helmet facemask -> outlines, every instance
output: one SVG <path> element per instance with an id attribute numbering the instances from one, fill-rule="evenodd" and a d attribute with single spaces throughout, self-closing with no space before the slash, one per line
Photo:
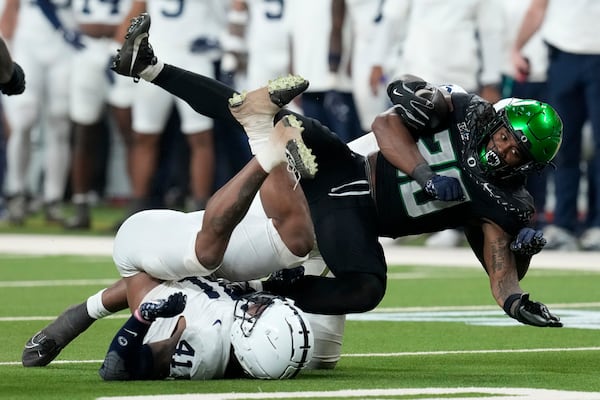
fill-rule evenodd
<path id="1" fill-rule="evenodd" d="M 293 304 L 292 300 L 264 293 L 257 293 L 237 301 L 234 312 L 234 320 L 231 330 L 231 342 L 234 350 L 235 356 L 246 373 L 252 377 L 260 379 L 284 379 L 293 377 L 311 361 L 314 344 L 314 337 L 308 321 L 303 312 Z"/>

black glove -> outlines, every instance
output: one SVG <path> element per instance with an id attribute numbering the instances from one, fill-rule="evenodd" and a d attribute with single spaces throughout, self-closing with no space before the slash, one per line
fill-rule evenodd
<path id="1" fill-rule="evenodd" d="M 23 93 L 25 89 L 25 75 L 23 70 L 20 65 L 13 61 L 13 72 L 10 80 L 6 83 L 0 84 L 0 91 L 7 95 L 17 95 Z"/>
<path id="2" fill-rule="evenodd" d="M 217 281 L 224 289 L 227 293 L 232 294 L 239 297 L 255 292 L 255 291 L 250 285 L 247 281 L 231 282 L 223 278 L 218 278 Z"/>
<path id="3" fill-rule="evenodd" d="M 510 243 L 510 250 L 517 254 L 527 256 L 532 256 L 540 252 L 546 244 L 547 242 L 543 235 L 543 231 L 525 227 L 521 229 L 514 240 Z"/>
<path id="4" fill-rule="evenodd" d="M 145 321 L 152 322 L 157 318 L 167 318 L 175 316 L 181 313 L 185 308 L 187 296 L 180 291 L 169 296 L 166 300 L 164 299 L 149 301 L 144 303 L 139 306 L 139 311 L 141 316 Z"/>
<path id="5" fill-rule="evenodd" d="M 445 124 L 449 111 L 448 105 L 443 94 L 440 90 L 429 83 L 417 77 L 410 75 L 406 75 L 401 78 L 389 84 L 387 88 L 387 92 L 396 112 L 400 116 L 407 127 L 414 132 L 436 132 L 442 129 Z"/>
<path id="6" fill-rule="evenodd" d="M 506 313 L 513 318 L 524 324 L 541 327 L 561 327 L 564 325 L 560 322 L 560 318 L 550 312 L 547 307 L 542 303 L 529 300 L 529 293 L 523 293 L 521 294 L 514 294 L 508 297 L 503 307 Z M 518 302 L 514 314 L 510 312 L 514 302 Z"/>
<path id="7" fill-rule="evenodd" d="M 442 201 L 460 201 L 465 199 L 462 187 L 458 179 L 440 175 L 435 175 L 428 180 L 427 180 L 423 189 L 431 196 Z"/>

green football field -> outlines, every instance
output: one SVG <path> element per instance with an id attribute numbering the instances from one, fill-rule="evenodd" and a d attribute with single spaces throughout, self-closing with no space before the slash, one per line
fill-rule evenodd
<path id="1" fill-rule="evenodd" d="M 55 362 L 44 368 L 25 368 L 20 365 L 21 351 L 26 340 L 70 304 L 79 303 L 118 277 L 110 257 L 0 255 L 0 329 L 2 340 L 0 351 L 0 399 L 92 399 L 101 397 L 151 396 L 160 400 L 171 394 L 173 399 L 277 398 L 378 399 L 488 398 L 535 399 L 600 399 L 600 304 L 599 300 L 600 272 L 531 269 L 521 286 L 532 293 L 532 299 L 543 301 L 562 318 L 566 326 L 560 329 L 538 328 L 520 325 L 507 317 L 492 299 L 483 269 L 469 268 L 390 266 L 387 296 L 373 313 L 349 316 L 346 326 L 342 358 L 333 371 L 305 371 L 292 381 L 227 380 L 213 381 L 103 382 L 97 372 L 112 336 L 128 315 L 123 313 L 97 322 L 62 352 Z"/>

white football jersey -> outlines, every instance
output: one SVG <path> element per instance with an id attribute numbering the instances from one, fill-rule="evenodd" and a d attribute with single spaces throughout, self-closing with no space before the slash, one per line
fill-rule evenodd
<path id="1" fill-rule="evenodd" d="M 452 82 L 461 85 L 470 92 L 476 91 L 479 83 L 483 85 L 499 83 L 500 79 L 504 27 L 503 10 L 499 0 L 456 0 L 451 2 L 443 0 L 412 0 L 410 4 L 406 35 L 401 63 L 395 75 L 407 73 L 416 75 L 432 83 Z"/>
<path id="2" fill-rule="evenodd" d="M 165 61 L 175 65 L 180 65 L 178 55 L 190 54 L 193 42 L 205 43 L 206 49 L 205 53 L 210 53 L 214 56 L 219 54 L 219 38 L 222 32 L 226 27 L 226 15 L 229 2 L 221 0 L 184 0 L 180 1 L 164 0 L 146 0 L 146 9 L 152 20 L 150 35 L 150 40 L 157 54 Z"/>
<path id="3" fill-rule="evenodd" d="M 249 17 L 245 35 L 248 51 L 247 78 L 246 87 L 251 88 L 261 87 L 270 80 L 280 76 L 285 76 L 289 71 L 290 52 L 288 32 L 283 18 L 286 3 L 282 1 L 246 0 Z"/>
<path id="4" fill-rule="evenodd" d="M 33 46 L 37 43 L 49 44 L 52 40 L 57 39 L 64 42 L 61 32 L 56 30 L 45 16 L 36 2 L 27 0 L 20 0 L 17 28 L 15 35 L 18 36 L 27 37 L 29 41 L 34 41 Z M 71 29 L 75 28 L 75 23 L 69 0 L 51 0 L 55 8 L 57 15 L 64 27 Z"/>
<path id="5" fill-rule="evenodd" d="M 102 0 L 72 0 L 72 5 L 75 21 L 79 24 L 96 24 L 119 25 L 127 15 L 133 4 L 133 0 L 114 0 L 110 1 Z"/>
<path id="6" fill-rule="evenodd" d="M 231 353 L 230 331 L 232 326 L 235 301 L 218 283 L 199 277 L 191 277 L 181 281 L 169 281 L 158 286 L 147 294 L 144 301 L 168 297 L 171 293 L 182 292 L 187 295 L 187 303 L 183 313 L 173 318 L 158 318 L 151 326 L 144 339 L 144 343 L 149 343 L 164 340 L 171 336 L 180 317 L 185 317 L 186 326 L 173 354 L 170 369 L 170 377 L 178 379 L 205 380 L 223 378 Z"/>
<path id="7" fill-rule="evenodd" d="M 347 69 L 344 63 L 348 61 L 348 49 L 344 49 L 342 61 L 337 74 L 330 73 L 328 60 L 329 52 L 329 35 L 332 26 L 331 13 L 331 0 L 286 0 L 284 22 L 291 35 L 293 73 L 301 75 L 310 81 L 309 92 L 337 89 L 349 91 L 350 83 L 346 73 Z M 306 22 L 310 20 L 310 27 Z M 345 32 L 349 35 L 349 29 Z M 347 41 L 343 40 L 346 46 Z"/>

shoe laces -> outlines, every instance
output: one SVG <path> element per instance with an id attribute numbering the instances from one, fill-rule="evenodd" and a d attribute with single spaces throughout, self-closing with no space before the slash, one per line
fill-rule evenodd
<path id="1" fill-rule="evenodd" d="M 287 161 L 287 171 L 294 175 L 294 183 L 293 190 L 296 190 L 301 178 L 301 175 L 296 166 L 296 162 L 290 151 L 286 149 L 285 154 Z"/>

